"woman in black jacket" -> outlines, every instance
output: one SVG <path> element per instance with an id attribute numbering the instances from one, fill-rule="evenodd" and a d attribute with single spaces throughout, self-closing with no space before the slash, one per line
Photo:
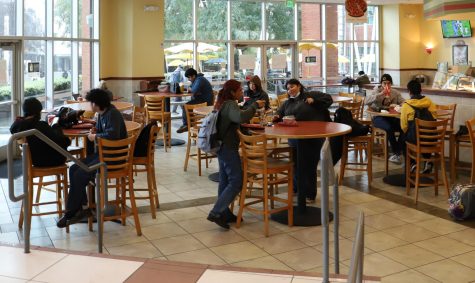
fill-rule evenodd
<path id="1" fill-rule="evenodd" d="M 244 92 L 244 97 L 247 97 L 247 101 L 244 102 L 243 107 L 243 108 L 247 108 L 252 105 L 255 101 L 261 100 L 265 101 L 265 110 L 270 109 L 270 103 L 268 94 L 262 89 L 262 84 L 260 79 L 259 76 L 255 75 L 249 80 L 248 85 L 248 89 Z"/>
<path id="2" fill-rule="evenodd" d="M 333 101 L 330 95 L 320 92 L 307 92 L 298 79 L 291 79 L 286 83 L 286 87 L 289 97 L 277 111 L 276 121 L 281 119 L 285 116 L 294 116 L 297 121 L 323 121 L 330 122 L 331 120 L 328 108 L 332 105 Z M 307 198 L 310 202 L 314 202 L 316 197 L 316 171 L 318 163 L 320 159 L 320 151 L 325 139 L 289 139 L 289 145 L 293 147 L 294 165 L 294 191 L 301 190 L 305 191 Z M 297 171 L 297 163 L 300 170 L 301 171 Z"/>

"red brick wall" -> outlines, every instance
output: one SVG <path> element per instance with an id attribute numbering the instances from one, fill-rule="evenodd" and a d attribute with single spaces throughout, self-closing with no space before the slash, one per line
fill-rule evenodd
<path id="1" fill-rule="evenodd" d="M 91 89 L 91 57 L 91 46 L 89 42 L 82 42 L 82 60 L 81 64 L 82 72 L 82 89 L 83 91 Z M 86 38 L 90 38 L 91 36 L 90 28 L 87 22 L 87 17 L 91 12 L 91 0 L 82 0 L 82 8 L 80 12 L 81 22 L 82 23 L 81 27 L 81 37 Z"/>
<path id="2" fill-rule="evenodd" d="M 338 18 L 337 5 L 326 5 L 326 35 L 327 41 L 331 41 L 335 43 L 338 38 Z M 326 74 L 327 78 L 332 77 L 338 77 L 338 49 L 331 45 L 327 45 L 326 64 Z"/>
<path id="3" fill-rule="evenodd" d="M 308 4 L 302 3 L 301 6 L 301 39 L 304 40 L 312 39 L 313 40 L 321 40 L 321 22 L 320 18 L 321 12 L 321 8 L 320 4 Z M 302 58 L 302 62 L 300 65 L 300 73 L 303 78 L 318 77 L 322 77 L 322 61 L 321 50 L 315 49 L 308 50 L 301 50 Z M 316 63 L 305 63 L 305 57 L 310 56 L 316 56 Z"/>

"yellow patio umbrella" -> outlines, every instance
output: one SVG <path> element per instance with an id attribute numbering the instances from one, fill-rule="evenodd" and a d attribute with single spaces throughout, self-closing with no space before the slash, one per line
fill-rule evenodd
<path id="1" fill-rule="evenodd" d="M 376 58 L 375 54 L 367 54 L 360 58 L 362 59 L 358 60 L 362 63 L 368 63 L 375 62 L 376 60 Z"/>
<path id="2" fill-rule="evenodd" d="M 189 42 L 187 42 L 164 49 L 165 54 L 178 53 L 187 53 L 185 52 L 192 53 L 193 51 L 193 43 Z M 197 49 L 198 53 L 212 52 L 216 52 L 224 49 L 223 48 L 223 47 L 205 43 L 198 43 Z"/>
<path id="3" fill-rule="evenodd" d="M 338 48 L 338 43 L 327 42 L 327 44 L 326 42 L 327 47 Z"/>
<path id="4" fill-rule="evenodd" d="M 300 44 L 299 45 L 299 50 L 303 50 L 310 51 L 312 49 L 321 49 L 322 45 L 321 43 L 302 43 Z"/>
<path id="5" fill-rule="evenodd" d="M 347 57 L 340 55 L 338 55 L 338 63 L 349 63 L 350 61 Z"/>
<path id="6" fill-rule="evenodd" d="M 174 66 L 185 65 L 185 62 L 181 60 L 176 59 L 172 61 L 167 64 L 169 66 Z"/>

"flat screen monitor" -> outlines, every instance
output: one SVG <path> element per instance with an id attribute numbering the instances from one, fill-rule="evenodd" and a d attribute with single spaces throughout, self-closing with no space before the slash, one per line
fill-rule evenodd
<path id="1" fill-rule="evenodd" d="M 471 29 L 471 25 L 469 20 L 443 20 L 441 21 L 442 29 L 442 33 L 444 38 L 462 38 L 471 37 L 472 35 Z"/>

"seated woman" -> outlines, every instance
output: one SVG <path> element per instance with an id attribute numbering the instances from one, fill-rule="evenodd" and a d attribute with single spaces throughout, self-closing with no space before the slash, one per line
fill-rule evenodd
<path id="1" fill-rule="evenodd" d="M 384 74 L 381 78 L 381 84 L 378 86 L 366 97 L 365 104 L 377 109 L 388 109 L 394 106 L 403 104 L 404 100 L 399 92 L 391 88 L 393 83 L 392 78 L 389 74 Z M 397 141 L 395 134 L 397 132 L 401 133 L 400 122 L 398 118 L 377 116 L 379 117 L 372 118 L 374 127 L 382 129 L 387 133 L 388 141 L 393 154 L 388 160 L 399 165 L 402 161 L 401 153 L 403 146 L 403 141 L 399 138 Z"/>
<path id="2" fill-rule="evenodd" d="M 269 98 L 268 94 L 262 89 L 262 85 L 259 76 L 255 75 L 249 80 L 248 85 L 248 89 L 245 91 L 244 96 L 249 98 L 248 100 L 244 102 L 243 107 L 243 108 L 247 108 L 248 107 L 258 100 L 262 100 L 265 101 L 265 110 L 270 109 L 270 105 Z"/>
<path id="3" fill-rule="evenodd" d="M 330 122 L 331 120 L 328 108 L 332 105 L 333 101 L 330 95 L 320 92 L 307 92 L 298 79 L 291 79 L 286 83 L 286 87 L 289 97 L 277 111 L 278 117 L 273 118 L 276 122 L 286 116 L 293 115 L 297 121 L 325 121 Z M 300 190 L 306 192 L 306 196 L 309 201 L 314 201 L 316 197 L 316 173 L 317 165 L 320 159 L 320 151 L 325 139 L 303 139 L 295 140 L 289 139 L 289 145 L 293 146 L 294 166 L 294 191 Z M 297 170 L 297 163 L 300 170 Z M 300 178 L 300 183 L 297 182 Z"/>
<path id="4" fill-rule="evenodd" d="M 71 143 L 70 139 L 63 134 L 62 130 L 58 124 L 54 124 L 51 128 L 46 121 L 41 121 L 42 104 L 37 98 L 29 98 L 24 101 L 22 108 L 23 108 L 24 117 L 18 117 L 11 126 L 10 131 L 12 134 L 32 129 L 37 129 L 47 137 L 66 150 Z M 33 166 L 42 167 L 47 167 L 63 165 L 67 159 L 54 149 L 35 136 L 28 136 L 27 141 L 30 149 Z"/>
<path id="5" fill-rule="evenodd" d="M 241 83 L 235 80 L 228 80 L 219 92 L 215 108 L 219 113 L 217 125 L 218 135 L 218 139 L 222 142 L 221 147 L 217 153 L 219 168 L 219 175 L 218 198 L 207 219 L 226 229 L 230 229 L 228 223 L 236 221 L 236 216 L 229 210 L 229 206 L 234 200 L 241 190 L 243 174 L 241 165 L 241 161 L 238 150 L 240 141 L 237 131 L 240 124 L 248 122 L 254 115 L 257 109 L 264 106 L 264 101 L 259 100 L 254 102 L 245 110 L 240 110 L 236 100 L 239 100 L 243 94 Z"/>

